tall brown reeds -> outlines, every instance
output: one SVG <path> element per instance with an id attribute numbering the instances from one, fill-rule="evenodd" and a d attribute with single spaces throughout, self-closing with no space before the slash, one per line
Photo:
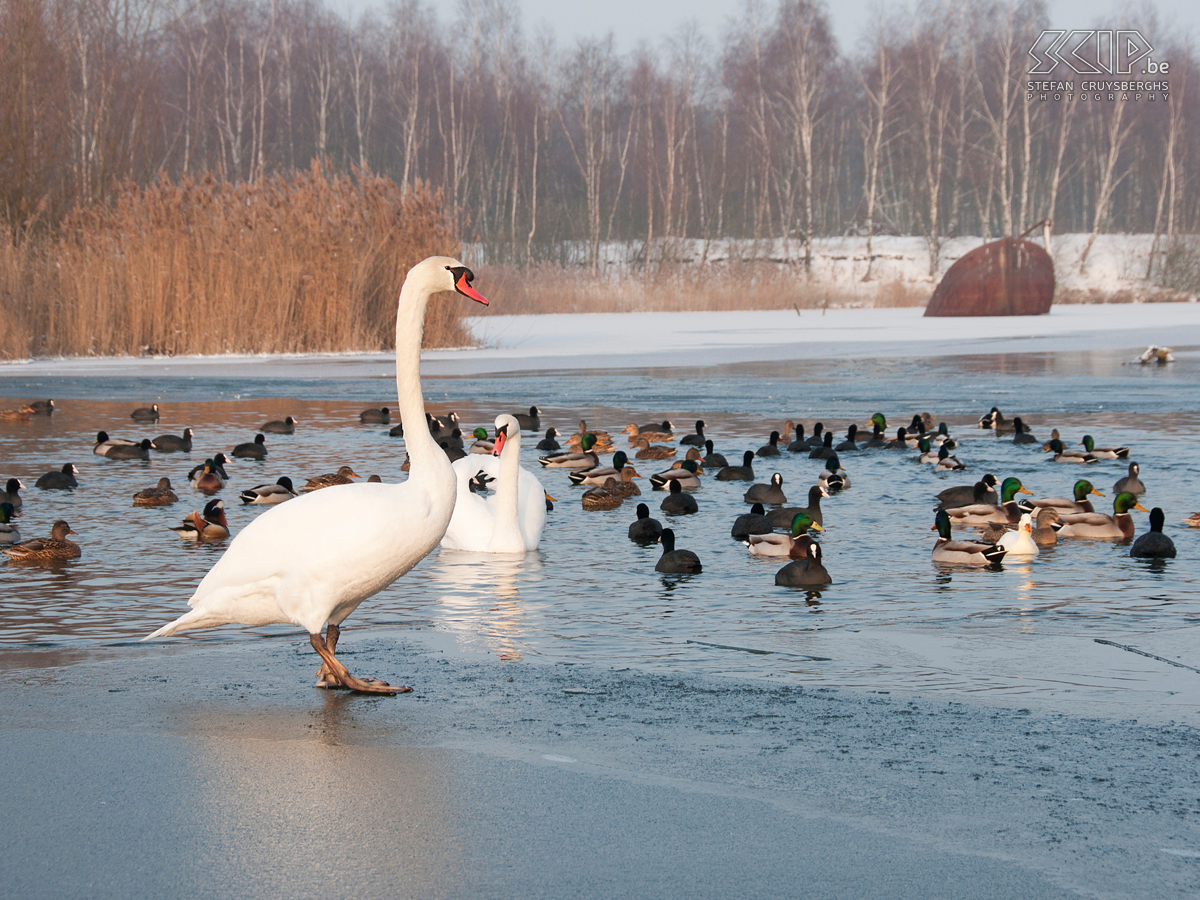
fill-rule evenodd
<path id="1" fill-rule="evenodd" d="M 164 177 L 147 188 L 123 186 L 112 203 L 74 210 L 53 235 L 17 237 L 0 248 L 0 356 L 192 354 L 382 350 L 394 345 L 395 304 L 407 269 L 427 255 L 460 255 L 440 194 L 421 187 L 404 192 L 389 179 L 368 174 L 334 175 L 315 164 L 308 170 L 254 184 L 225 182 L 212 176 L 172 183 Z M 433 302 L 426 320 L 425 346 L 461 346 L 469 342 L 461 323 L 462 305 Z"/>

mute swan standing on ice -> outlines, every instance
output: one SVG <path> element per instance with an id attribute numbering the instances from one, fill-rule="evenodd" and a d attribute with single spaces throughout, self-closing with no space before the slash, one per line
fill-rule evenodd
<path id="1" fill-rule="evenodd" d="M 289 623 L 304 627 L 324 664 L 318 672 L 318 685 L 371 693 L 395 694 L 411 689 L 355 678 L 334 655 L 341 624 L 364 599 L 382 590 L 410 569 L 440 543 L 455 506 L 455 478 L 450 462 L 426 429 L 414 428 L 404 437 L 412 465 L 406 482 L 399 484 L 366 483 L 342 485 L 311 493 L 270 509 L 243 530 L 201 582 L 189 602 L 193 609 L 145 639 L 228 624 L 258 625 Z M 452 290 L 486 305 L 488 301 L 472 287 L 473 273 L 456 259 L 432 256 L 411 268 L 399 297 L 396 331 L 396 374 L 400 414 L 404 423 L 426 420 L 419 371 L 424 315 L 431 294 Z M 320 632 L 327 623 L 326 638 Z"/>

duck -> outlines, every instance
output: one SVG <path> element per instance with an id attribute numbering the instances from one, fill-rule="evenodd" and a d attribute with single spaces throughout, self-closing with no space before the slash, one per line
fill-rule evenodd
<path id="1" fill-rule="evenodd" d="M 1015 530 L 1008 532 L 999 539 L 999 546 L 1005 549 L 1007 557 L 1021 556 L 1026 557 L 1039 555 L 1038 545 L 1033 538 L 1033 522 L 1030 513 L 1024 513 L 1021 517 Z"/>
<path id="2" fill-rule="evenodd" d="M 203 514 L 195 511 L 183 519 L 182 525 L 169 527 L 182 539 L 198 542 L 209 542 L 228 538 L 230 533 L 225 515 L 223 501 L 215 498 L 206 504 Z"/>
<path id="3" fill-rule="evenodd" d="M 620 474 L 620 480 L 615 483 L 610 485 L 612 489 L 618 492 L 625 498 L 641 495 L 641 490 L 632 480 L 641 477 L 632 466 L 626 465 L 622 470 Z"/>
<path id="4" fill-rule="evenodd" d="M 728 461 L 724 455 L 715 451 L 713 442 L 706 439 L 705 446 L 707 452 L 701 461 L 702 467 L 716 469 L 728 466 Z"/>
<path id="5" fill-rule="evenodd" d="M 620 507 L 626 497 L 617 489 L 618 480 L 613 476 L 609 476 L 605 484 L 591 488 L 584 493 L 581 498 L 581 503 L 584 510 L 593 511 L 611 510 Z"/>
<path id="6" fill-rule="evenodd" d="M 660 504 L 660 508 L 663 512 L 673 515 L 691 514 L 698 512 L 698 504 L 694 497 L 684 491 L 679 481 L 675 480 L 670 482 L 667 495 Z"/>
<path id="7" fill-rule="evenodd" d="M 611 466 L 598 466 L 585 469 L 577 469 L 568 473 L 568 479 L 573 484 L 604 485 L 609 477 L 619 478 L 628 461 L 628 457 L 624 451 L 617 451 L 614 455 Z"/>
<path id="8" fill-rule="evenodd" d="M 153 632 L 146 639 L 163 637 L 187 630 L 233 624 L 264 625 L 274 623 L 298 625 L 309 632 L 309 643 L 322 659 L 316 682 L 321 687 L 341 687 L 362 693 L 395 694 L 408 689 L 354 677 L 335 655 L 343 621 L 367 598 L 381 591 L 413 567 L 440 543 L 455 505 L 456 480 L 450 463 L 424 428 L 404 437 L 412 463 L 408 480 L 398 484 L 355 484 L 313 493 L 265 511 L 244 528 L 199 585 L 190 602 L 192 610 Z M 401 421 L 420 422 L 425 413 L 419 373 L 422 332 L 427 304 L 432 294 L 452 290 L 486 306 L 487 300 L 473 287 L 474 273 L 457 259 L 431 256 L 409 269 L 399 294 L 396 330 L 396 377 Z"/>
<path id="9" fill-rule="evenodd" d="M 788 533 L 769 532 L 748 535 L 744 541 L 751 555 L 780 557 L 789 556 L 800 559 L 806 556 L 806 547 L 813 539 L 806 533 L 810 530 L 823 531 L 823 527 L 812 521 L 805 513 L 798 513 L 793 519 Z"/>
<path id="10" fill-rule="evenodd" d="M 532 432 L 540 430 L 541 425 L 540 418 L 540 409 L 535 405 L 531 405 L 527 414 L 523 413 L 514 413 L 512 417 L 516 419 L 521 430 Z"/>
<path id="11" fill-rule="evenodd" d="M 671 458 L 676 455 L 677 449 L 666 445 L 658 444 L 650 444 L 647 439 L 643 438 L 636 443 L 638 449 L 635 454 L 636 459 L 658 460 Z"/>
<path id="12" fill-rule="evenodd" d="M 667 427 L 647 426 L 641 426 L 631 423 L 625 427 L 624 431 L 628 434 L 628 441 L 631 446 L 636 446 L 643 440 L 648 443 L 668 440 L 672 438 L 671 430 Z"/>
<path id="13" fill-rule="evenodd" d="M 1149 532 L 1138 537 L 1130 549 L 1130 556 L 1134 558 L 1143 558 L 1160 559 L 1176 557 L 1176 548 L 1171 538 L 1163 533 L 1165 518 L 1163 510 L 1157 506 L 1150 510 L 1149 519 Z"/>
<path id="14" fill-rule="evenodd" d="M 1016 524 L 1025 510 L 1020 508 L 1015 499 L 1016 494 L 1021 493 L 1030 494 L 1017 477 L 1009 477 L 1004 480 L 1000 487 L 999 497 L 1000 503 L 996 505 L 988 504 L 975 504 L 939 510 L 947 513 L 947 518 L 961 525 L 985 525 L 991 522 Z"/>
<path id="15" fill-rule="evenodd" d="M 835 452 L 857 451 L 859 448 L 856 442 L 858 430 L 858 426 L 852 423 L 848 426 L 846 438 L 840 442 L 833 448 Z"/>
<path id="16" fill-rule="evenodd" d="M 939 460 L 939 451 L 934 451 L 929 440 L 923 439 L 918 446 L 919 453 L 918 462 L 924 464 L 937 464 Z"/>
<path id="17" fill-rule="evenodd" d="M 169 477 L 161 477 L 158 482 L 156 487 L 144 489 L 133 495 L 133 505 L 139 507 L 156 507 L 170 505 L 178 501 L 178 497 L 173 490 Z"/>
<path id="18" fill-rule="evenodd" d="M 636 520 L 628 527 L 628 535 L 629 539 L 639 543 L 653 543 L 657 542 L 663 528 L 658 520 L 651 518 L 648 506 L 644 503 L 638 503 L 636 510 Z"/>
<path id="19" fill-rule="evenodd" d="M 471 435 L 474 440 L 467 454 L 488 455 L 492 453 L 494 449 L 494 441 L 488 437 L 487 429 L 481 427 L 474 429 Z"/>
<path id="20" fill-rule="evenodd" d="M 1039 498 L 1030 502 L 1035 509 L 1048 508 L 1055 508 L 1065 513 L 1091 513 L 1095 512 L 1093 505 L 1087 498 L 1091 495 L 1103 497 L 1102 493 L 1096 490 L 1090 481 L 1082 479 L 1075 482 L 1073 489 L 1073 499 L 1051 497 L 1047 498 Z"/>
<path id="21" fill-rule="evenodd" d="M 293 483 L 289 476 L 282 476 L 274 483 L 261 485 L 239 492 L 239 498 L 244 504 L 267 505 L 276 505 L 291 499 L 297 496 Z"/>
<path id="22" fill-rule="evenodd" d="M 780 435 L 779 431 L 772 431 L 769 436 L 768 443 L 760 447 L 756 452 L 757 457 L 776 457 L 782 455 L 778 446 Z"/>
<path id="23" fill-rule="evenodd" d="M 1129 447 L 1103 448 L 1096 448 L 1094 439 L 1090 434 L 1085 434 L 1081 440 L 1080 444 L 1084 446 L 1086 452 L 1099 459 L 1127 459 L 1130 451 Z"/>
<path id="24" fill-rule="evenodd" d="M 567 440 L 568 447 L 575 447 L 577 448 L 581 446 L 584 435 L 591 434 L 598 447 L 611 446 L 611 435 L 606 431 L 593 429 L 589 429 L 585 420 L 580 420 L 578 432 L 570 436 Z M 605 450 L 601 450 L 597 452 L 612 452 Z"/>
<path id="25" fill-rule="evenodd" d="M 1052 439 L 1049 443 L 1049 452 L 1055 453 L 1051 461 L 1061 463 L 1067 463 L 1090 464 L 1099 461 L 1096 457 L 1084 451 L 1067 450 L 1060 439 Z"/>
<path id="26" fill-rule="evenodd" d="M 154 403 L 149 407 L 142 407 L 134 409 L 129 417 L 135 421 L 144 422 L 157 422 L 160 417 L 160 412 L 158 404 Z"/>
<path id="27" fill-rule="evenodd" d="M 705 446 L 706 440 L 704 432 L 705 424 L 704 420 L 696 420 L 695 425 L 695 432 L 691 434 L 685 435 L 680 439 L 679 443 L 683 445 L 691 445 L 700 447 Z"/>
<path id="28" fill-rule="evenodd" d="M 78 544 L 67 540 L 68 535 L 77 534 L 65 520 L 59 519 L 52 525 L 50 538 L 39 538 L 8 544 L 2 551 L 11 558 L 20 561 L 53 561 L 73 559 L 81 557 L 81 549 Z"/>
<path id="29" fill-rule="evenodd" d="M 961 461 L 951 454 L 950 449 L 947 445 L 943 444 L 938 452 L 938 458 L 935 468 L 935 472 L 962 471 L 967 468 Z"/>
<path id="30" fill-rule="evenodd" d="M 752 465 L 755 455 L 752 451 L 746 450 L 743 456 L 743 464 L 739 466 L 724 466 L 714 477 L 719 481 L 754 481 L 754 474 Z"/>
<path id="31" fill-rule="evenodd" d="M 948 425 L 944 422 L 940 422 L 932 435 L 926 435 L 933 446 L 939 447 L 947 443 L 952 449 L 958 445 L 948 431 Z"/>
<path id="32" fill-rule="evenodd" d="M 771 477 L 769 484 L 753 484 L 743 495 L 744 502 L 751 503 L 760 503 L 778 506 L 787 502 L 782 489 L 782 483 L 783 479 L 781 473 L 776 472 Z"/>
<path id="33" fill-rule="evenodd" d="M 340 466 L 336 473 L 329 473 L 320 475 L 308 480 L 306 484 L 299 489 L 301 493 L 311 493 L 326 488 L 353 484 L 352 479 L 360 478 L 350 466 Z M 434 447 L 439 446 L 433 442 Z"/>
<path id="34" fill-rule="evenodd" d="M 546 430 L 544 438 L 536 445 L 535 449 L 546 452 L 560 450 L 561 446 L 556 438 L 560 435 L 556 428 L 551 427 Z"/>
<path id="35" fill-rule="evenodd" d="M 10 504 L 14 510 L 19 510 L 23 505 L 23 499 L 18 492 L 26 487 L 18 478 L 11 478 L 7 480 L 4 491 L 0 491 L 0 502 L 5 502 Z"/>
<path id="36" fill-rule="evenodd" d="M 0 410 L 0 420 L 11 421 L 28 421 L 35 413 L 33 409 L 28 406 L 24 406 L 16 408 Z"/>
<path id="37" fill-rule="evenodd" d="M 444 549 L 522 555 L 537 549 L 545 528 L 548 496 L 542 483 L 531 471 L 521 466 L 522 429 L 516 416 L 501 413 L 494 421 L 496 445 L 492 454 L 485 456 L 471 455 L 453 463 L 452 469 L 456 479 L 456 500 L 451 519 L 440 544 Z M 470 482 L 481 475 L 486 476 L 492 491 L 486 498 L 470 490 Z"/>
<path id="38" fill-rule="evenodd" d="M 1136 462 L 1130 462 L 1127 476 L 1121 478 L 1114 484 L 1113 489 L 1114 493 L 1127 492 L 1137 497 L 1146 492 L 1146 487 L 1140 480 L 1140 465 Z"/>
<path id="39" fill-rule="evenodd" d="M 263 424 L 260 429 L 262 432 L 276 434 L 293 434 L 295 431 L 295 426 L 299 420 L 291 415 L 282 420 L 275 420 L 269 421 Z"/>
<path id="40" fill-rule="evenodd" d="M 380 408 L 370 408 L 362 411 L 359 415 L 360 423 L 365 424 L 388 424 L 390 421 L 390 410 L 385 406 Z"/>
<path id="41" fill-rule="evenodd" d="M 659 536 L 659 542 L 663 548 L 663 552 L 655 566 L 655 571 L 670 574 L 698 574 L 702 572 L 702 565 L 697 555 L 689 550 L 675 549 L 675 535 L 672 528 L 664 528 Z"/>
<path id="42" fill-rule="evenodd" d="M 801 452 L 809 449 L 805 437 L 805 428 L 802 422 L 789 428 L 786 424 L 783 434 L 792 433 L 794 428 L 794 432 L 795 438 L 784 448 L 790 452 Z M 790 424 L 791 420 L 787 422 Z"/>
<path id="43" fill-rule="evenodd" d="M 236 445 L 231 454 L 234 458 L 240 458 L 258 460 L 263 460 L 267 456 L 268 452 L 265 446 L 265 435 L 261 433 L 257 433 L 253 442 L 246 442 Z"/>
<path id="44" fill-rule="evenodd" d="M 782 568 L 775 574 L 775 585 L 790 587 L 813 587 L 832 583 L 832 578 L 822 563 L 822 552 L 820 544 L 814 541 L 807 545 L 805 559 L 795 560 Z"/>
<path id="45" fill-rule="evenodd" d="M 974 504 L 988 504 L 997 505 L 999 498 L 994 489 L 997 485 L 997 479 L 993 474 L 987 473 L 974 485 L 961 485 L 947 488 L 935 495 L 939 501 L 939 509 L 947 509 Z"/>
<path id="46" fill-rule="evenodd" d="M 565 468 L 580 469 L 593 468 L 600 465 L 597 453 L 593 450 L 596 440 L 589 432 L 583 435 L 580 452 L 564 452 L 539 458 L 539 464 L 546 468 Z"/>
<path id="47" fill-rule="evenodd" d="M 1182 521 L 1190 527 L 1200 527 L 1200 512 L 1196 512 Z"/>
<path id="48" fill-rule="evenodd" d="M 1044 507 L 1037 510 L 1032 536 L 1036 546 L 1045 547 L 1055 546 L 1058 540 L 1057 533 L 1062 526 L 1060 522 L 1061 515 L 1058 509 L 1051 507 Z"/>
<path id="49" fill-rule="evenodd" d="M 688 490 L 699 488 L 701 484 L 699 476 L 704 472 L 694 460 L 684 460 L 678 468 L 674 468 L 651 475 L 649 480 L 653 490 L 666 490 L 668 484 L 678 484 L 683 488 Z"/>
<path id="50" fill-rule="evenodd" d="M 770 533 L 774 529 L 766 514 L 762 503 L 754 503 L 749 512 L 737 516 L 731 528 L 731 538 L 740 541 L 745 541 L 749 535 Z"/>
<path id="51" fill-rule="evenodd" d="M 62 466 L 60 470 L 48 472 L 39 477 L 35 483 L 35 487 L 42 489 L 73 489 L 79 486 L 75 476 L 80 472 L 73 463 L 67 463 Z"/>
<path id="52" fill-rule="evenodd" d="M 104 454 L 106 458 L 114 460 L 148 460 L 150 455 L 151 443 L 150 439 L 144 439 L 137 445 L 115 445 Z"/>
<path id="53" fill-rule="evenodd" d="M 1132 539 L 1136 531 L 1130 511 L 1134 509 L 1148 512 L 1137 500 L 1133 494 L 1123 491 L 1116 494 L 1113 501 L 1113 515 L 1109 516 L 1101 513 L 1085 513 L 1061 515 L 1063 526 L 1059 532 L 1059 537 L 1071 537 L 1125 540 Z"/>
<path id="54" fill-rule="evenodd" d="M 19 543 L 21 539 L 19 529 L 11 523 L 12 518 L 15 512 L 12 504 L 7 501 L 0 503 L 0 544 L 10 544 Z"/>
<path id="55" fill-rule="evenodd" d="M 213 457 L 194 467 L 189 471 L 188 475 L 189 481 L 194 481 L 199 474 L 203 472 L 205 463 L 212 463 L 215 473 L 227 481 L 229 477 L 223 466 L 228 460 L 222 452 L 217 452 Z"/>
<path id="56" fill-rule="evenodd" d="M 190 481 L 193 488 L 206 493 L 213 493 L 224 488 L 224 480 L 217 470 L 215 462 L 210 459 L 205 461 L 201 470 L 195 471 Z"/>
<path id="57" fill-rule="evenodd" d="M 1014 431 L 1013 444 L 1034 444 L 1038 443 L 1037 439 L 1033 436 L 1028 427 L 1023 421 L 1021 417 L 1015 417 L 1013 420 L 1013 429 Z"/>
<path id="58" fill-rule="evenodd" d="M 135 442 L 123 439 L 112 438 L 104 431 L 99 431 L 93 447 L 93 454 L 101 456 L 107 456 L 109 450 L 116 446 L 136 446 Z"/>
<path id="59" fill-rule="evenodd" d="M 151 441 L 152 448 L 159 452 L 190 452 L 192 448 L 193 429 L 186 427 L 181 436 L 166 434 L 158 436 Z"/>
<path id="60" fill-rule="evenodd" d="M 833 446 L 834 433 L 830 430 L 826 430 L 823 444 L 819 447 L 812 449 L 809 454 L 809 459 L 827 459 L 836 452 Z"/>
<path id="61" fill-rule="evenodd" d="M 1043 452 L 1048 452 L 1052 449 L 1051 446 L 1052 442 L 1056 440 L 1061 440 L 1060 434 L 1057 428 L 1053 428 L 1050 437 L 1046 442 L 1042 444 L 1042 448 Z"/>
<path id="62" fill-rule="evenodd" d="M 818 476 L 818 485 L 825 488 L 829 492 L 838 491 L 850 487 L 850 480 L 841 464 L 836 454 L 826 460 L 826 464 Z"/>
<path id="63" fill-rule="evenodd" d="M 809 487 L 808 498 L 808 507 L 783 507 L 771 510 L 767 515 L 768 519 L 773 527 L 780 528 L 787 528 L 798 513 L 805 513 L 812 521 L 823 525 L 823 515 L 820 504 L 821 499 L 831 497 L 829 491 L 821 485 L 815 484 Z"/>
<path id="64" fill-rule="evenodd" d="M 956 541 L 951 538 L 951 519 L 947 510 L 939 510 L 935 517 L 935 523 L 930 530 L 937 530 L 939 535 L 932 552 L 932 558 L 935 563 L 958 565 L 984 566 L 1000 562 L 1008 551 L 996 544 L 988 544 L 969 541 Z"/>

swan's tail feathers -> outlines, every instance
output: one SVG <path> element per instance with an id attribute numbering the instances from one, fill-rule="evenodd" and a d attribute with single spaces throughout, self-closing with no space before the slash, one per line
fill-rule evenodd
<path id="1" fill-rule="evenodd" d="M 193 609 L 142 639 L 142 641 L 146 641 L 175 634 L 182 631 L 211 627 L 205 620 L 209 618 L 208 612 L 200 609 Z"/>

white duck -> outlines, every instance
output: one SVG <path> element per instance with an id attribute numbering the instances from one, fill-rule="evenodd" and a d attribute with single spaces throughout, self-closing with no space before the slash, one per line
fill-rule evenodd
<path id="1" fill-rule="evenodd" d="M 494 451 L 488 456 L 470 455 L 453 463 L 457 481 L 457 497 L 453 515 L 441 543 L 443 548 L 479 552 L 523 554 L 538 547 L 546 519 L 545 490 L 539 480 L 530 472 L 520 466 L 521 433 L 517 418 L 503 413 L 495 419 L 497 434 Z M 482 470 L 490 477 L 495 492 L 484 498 L 471 491 L 468 483 Z"/>
<path id="2" fill-rule="evenodd" d="M 408 479 L 401 484 L 363 483 L 334 486 L 273 507 L 244 528 L 202 581 L 189 601 L 192 610 L 149 635 L 148 639 L 228 624 L 259 625 L 287 623 L 304 627 L 324 664 L 318 672 L 318 687 L 344 687 L 359 692 L 394 694 L 410 689 L 355 678 L 334 655 L 341 624 L 362 601 L 387 587 L 421 560 L 441 541 L 455 505 L 455 477 L 448 458 L 425 428 L 414 428 L 404 437 L 412 465 Z M 411 268 L 399 296 L 396 331 L 396 379 L 402 422 L 425 421 L 419 369 L 424 316 L 432 294 L 452 290 L 486 305 L 487 300 L 472 287 L 473 273 L 457 259 L 433 256 Z M 328 622 L 326 638 L 320 633 Z"/>
<path id="3" fill-rule="evenodd" d="M 1032 536 L 1033 526 L 1030 514 L 1026 513 L 1022 515 L 1015 531 L 1007 532 L 998 540 L 998 545 L 1005 549 L 1007 557 L 1026 556 L 1039 556 L 1039 549 Z"/>

